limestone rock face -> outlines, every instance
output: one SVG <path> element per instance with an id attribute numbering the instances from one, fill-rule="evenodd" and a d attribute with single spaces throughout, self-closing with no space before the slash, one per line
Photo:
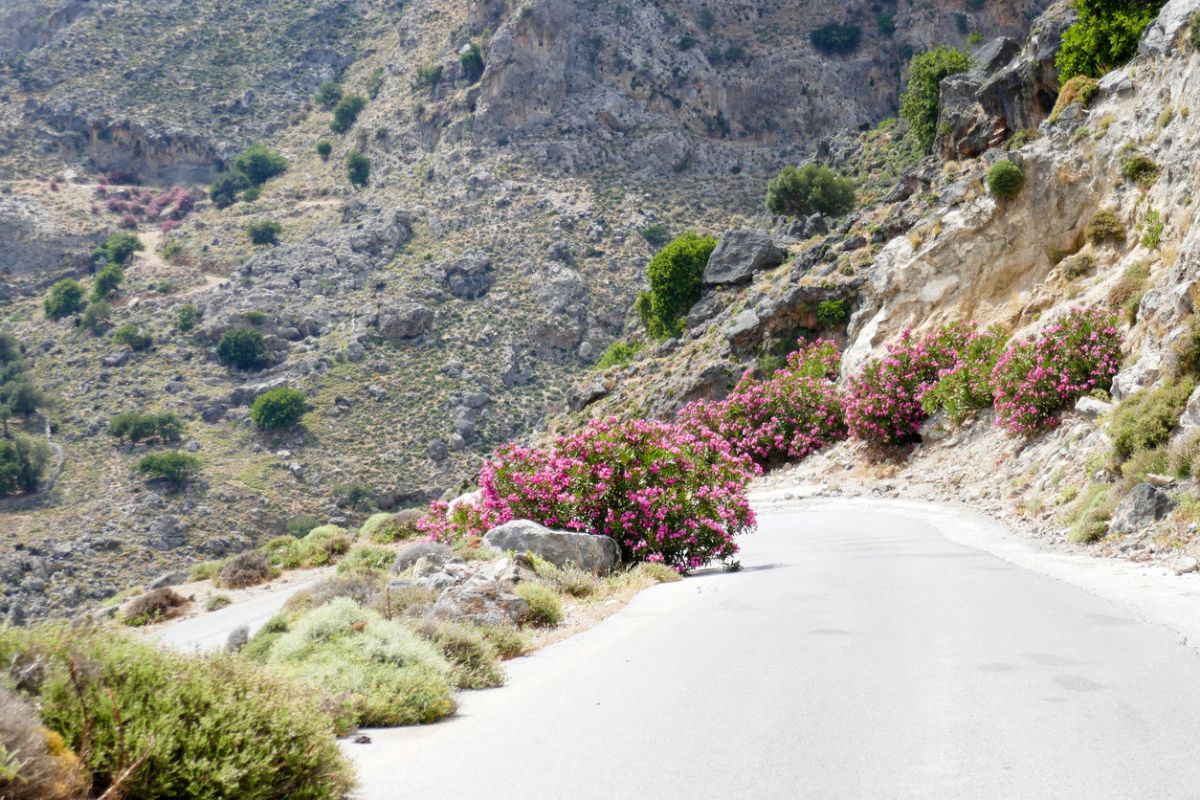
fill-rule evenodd
<path id="1" fill-rule="evenodd" d="M 516 520 L 489 531 L 484 538 L 485 544 L 496 549 L 519 553 L 531 552 L 557 566 L 566 566 L 572 564 L 585 571 L 604 576 L 615 570 L 620 564 L 620 547 L 614 539 L 604 536 L 552 530 L 528 520 Z"/>

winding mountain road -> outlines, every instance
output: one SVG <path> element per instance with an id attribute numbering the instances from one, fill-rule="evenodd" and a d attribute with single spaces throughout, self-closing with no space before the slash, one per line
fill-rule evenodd
<path id="1" fill-rule="evenodd" d="M 883 506 L 844 503 L 769 513 L 757 534 L 744 539 L 743 572 L 710 572 L 646 591 L 621 612 L 587 632 L 509 664 L 508 687 L 465 694 L 457 717 L 433 726 L 369 732 L 373 743 L 344 745 L 360 766 L 359 800 L 488 798 L 492 800 L 724 798 L 811 800 L 1193 800 L 1200 797 L 1200 656 L 1183 642 L 1200 643 L 1200 582 L 1173 584 L 1169 595 L 1155 596 L 1142 572 L 1115 574 L 1084 559 L 1040 553 L 981 519 L 904 503 Z"/>

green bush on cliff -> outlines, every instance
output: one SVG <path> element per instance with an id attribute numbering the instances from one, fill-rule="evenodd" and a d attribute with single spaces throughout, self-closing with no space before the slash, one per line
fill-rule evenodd
<path id="1" fill-rule="evenodd" d="M 1138 43 L 1144 30 L 1156 17 L 1165 0 L 1072 0 L 1079 20 L 1064 33 L 1057 61 L 1060 82 L 1080 75 L 1097 78 L 1126 63 L 1136 55 Z"/>
<path id="2" fill-rule="evenodd" d="M 679 335 L 683 328 L 682 318 L 700 297 L 703 274 L 709 258 L 718 243 L 714 238 L 685 233 L 671 242 L 655 255 L 647 268 L 651 291 L 640 294 L 636 304 L 637 312 L 650 335 L 658 339 Z"/>
<path id="3" fill-rule="evenodd" d="M 935 142 L 940 99 L 940 84 L 946 77 L 969 70 L 973 63 L 968 55 L 954 48 L 940 47 L 914 55 L 910 61 L 908 86 L 901 98 L 900 115 L 907 122 L 914 137 L 923 149 L 929 150 Z"/>
<path id="4" fill-rule="evenodd" d="M 1024 185 L 1025 177 L 1021 168 L 1011 161 L 1005 159 L 997 162 L 991 167 L 987 175 L 986 182 L 990 193 L 996 198 L 1002 200 L 1009 199 L 1016 196 Z"/>

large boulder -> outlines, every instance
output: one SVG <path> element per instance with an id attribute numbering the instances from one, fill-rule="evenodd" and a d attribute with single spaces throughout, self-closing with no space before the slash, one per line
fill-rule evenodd
<path id="1" fill-rule="evenodd" d="M 1121 502 L 1114 513 L 1109 526 L 1109 534 L 1127 534 L 1136 532 L 1165 517 L 1176 505 L 1174 498 L 1167 492 L 1148 483 L 1143 483 L 1136 486 Z"/>
<path id="2" fill-rule="evenodd" d="M 1139 55 L 1159 55 L 1169 52 L 1174 45 L 1181 31 L 1187 27 L 1190 21 L 1200 8 L 1200 0 L 1170 0 L 1162 9 L 1158 17 L 1144 32 L 1138 50 Z"/>
<path id="3" fill-rule="evenodd" d="M 399 574 L 405 572 L 423 557 L 443 564 L 451 558 L 452 552 L 449 546 L 439 543 L 427 541 L 417 541 L 407 545 L 400 550 L 392 567 L 392 573 Z"/>
<path id="4" fill-rule="evenodd" d="M 482 253 L 471 253 L 444 263 L 441 267 L 441 278 L 447 289 L 454 297 L 465 300 L 476 300 L 487 294 L 494 284 L 494 275 L 491 261 Z"/>
<path id="5" fill-rule="evenodd" d="M 777 246 L 766 232 L 753 229 L 740 229 L 728 232 L 711 254 L 703 276 L 704 283 L 708 285 L 724 285 L 749 282 L 755 272 L 781 265 L 786 257 L 784 251 Z"/>
<path id="6" fill-rule="evenodd" d="M 449 587 L 442 592 L 432 609 L 433 616 L 470 622 L 480 625 L 493 626 L 519 625 L 529 614 L 529 602 L 511 592 L 509 585 L 495 580 L 485 581 L 469 581 L 463 584 Z"/>
<path id="7" fill-rule="evenodd" d="M 385 338 L 391 340 L 408 340 L 417 338 L 427 333 L 432 329 L 434 321 L 433 312 L 419 304 L 406 302 L 389 311 L 382 312 L 379 317 L 378 326 L 381 335 Z"/>
<path id="8" fill-rule="evenodd" d="M 620 547 L 614 539 L 604 536 L 552 530 L 529 520 L 516 520 L 493 529 L 484 536 L 484 544 L 503 551 L 529 552 L 559 567 L 572 564 L 583 570 L 598 575 L 605 575 L 614 571 L 621 563 Z"/>

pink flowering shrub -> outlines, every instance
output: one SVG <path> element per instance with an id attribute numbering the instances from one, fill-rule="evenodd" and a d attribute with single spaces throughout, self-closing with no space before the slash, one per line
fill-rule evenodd
<path id="1" fill-rule="evenodd" d="M 1076 308 L 1058 320 L 1036 338 L 1013 344 L 1000 358 L 992 371 L 992 383 L 995 394 L 996 423 L 1014 434 L 1029 435 L 1058 424 L 1061 411 L 1092 390 L 1108 390 L 1119 368 L 1121 337 L 1115 325 L 1115 317 L 1099 310 Z"/>
<path id="2" fill-rule="evenodd" d="M 953 368 L 959 359 L 959 353 L 974 332 L 970 326 L 956 322 L 918 338 L 911 330 L 904 331 L 898 340 L 889 346 L 887 356 L 867 363 L 859 373 L 849 381 L 846 405 L 846 419 L 851 435 L 875 447 L 888 447 L 906 444 L 917 440 L 919 427 L 928 417 L 921 403 L 925 392 L 936 383 L 943 371 Z"/>
<path id="3" fill-rule="evenodd" d="M 758 470 L 749 459 L 733 453 L 728 443 L 706 430 L 653 421 L 608 419 L 593 421 L 577 434 L 561 437 L 548 449 L 535 449 L 513 444 L 503 447 L 485 465 L 480 476 L 481 493 L 475 505 L 437 503 L 417 526 L 437 541 L 476 534 L 514 519 L 529 519 L 552 528 L 610 536 L 618 541 L 627 560 L 666 563 L 682 573 L 714 560 L 731 558 L 739 550 L 733 537 L 752 528 L 756 522 L 744 489 Z"/>
<path id="4" fill-rule="evenodd" d="M 995 326 L 982 333 L 970 328 L 953 366 L 940 371 L 936 383 L 925 391 L 922 397 L 922 406 L 926 414 L 931 416 L 943 410 L 953 425 L 958 426 L 974 411 L 992 407 L 994 399 L 991 381 L 992 370 L 1003 352 L 1008 339 L 1008 333 L 1000 326 Z"/>
<path id="5" fill-rule="evenodd" d="M 698 401 L 688 404 L 678 415 L 679 424 L 688 428 L 705 428 L 729 442 L 734 453 L 747 456 L 764 468 L 774 467 L 791 460 L 800 460 L 830 443 L 846 438 L 846 428 L 842 398 L 836 384 L 840 363 L 840 352 L 834 342 L 819 340 L 789 355 L 785 366 L 763 381 L 748 372 L 728 396 L 720 401 Z"/>

